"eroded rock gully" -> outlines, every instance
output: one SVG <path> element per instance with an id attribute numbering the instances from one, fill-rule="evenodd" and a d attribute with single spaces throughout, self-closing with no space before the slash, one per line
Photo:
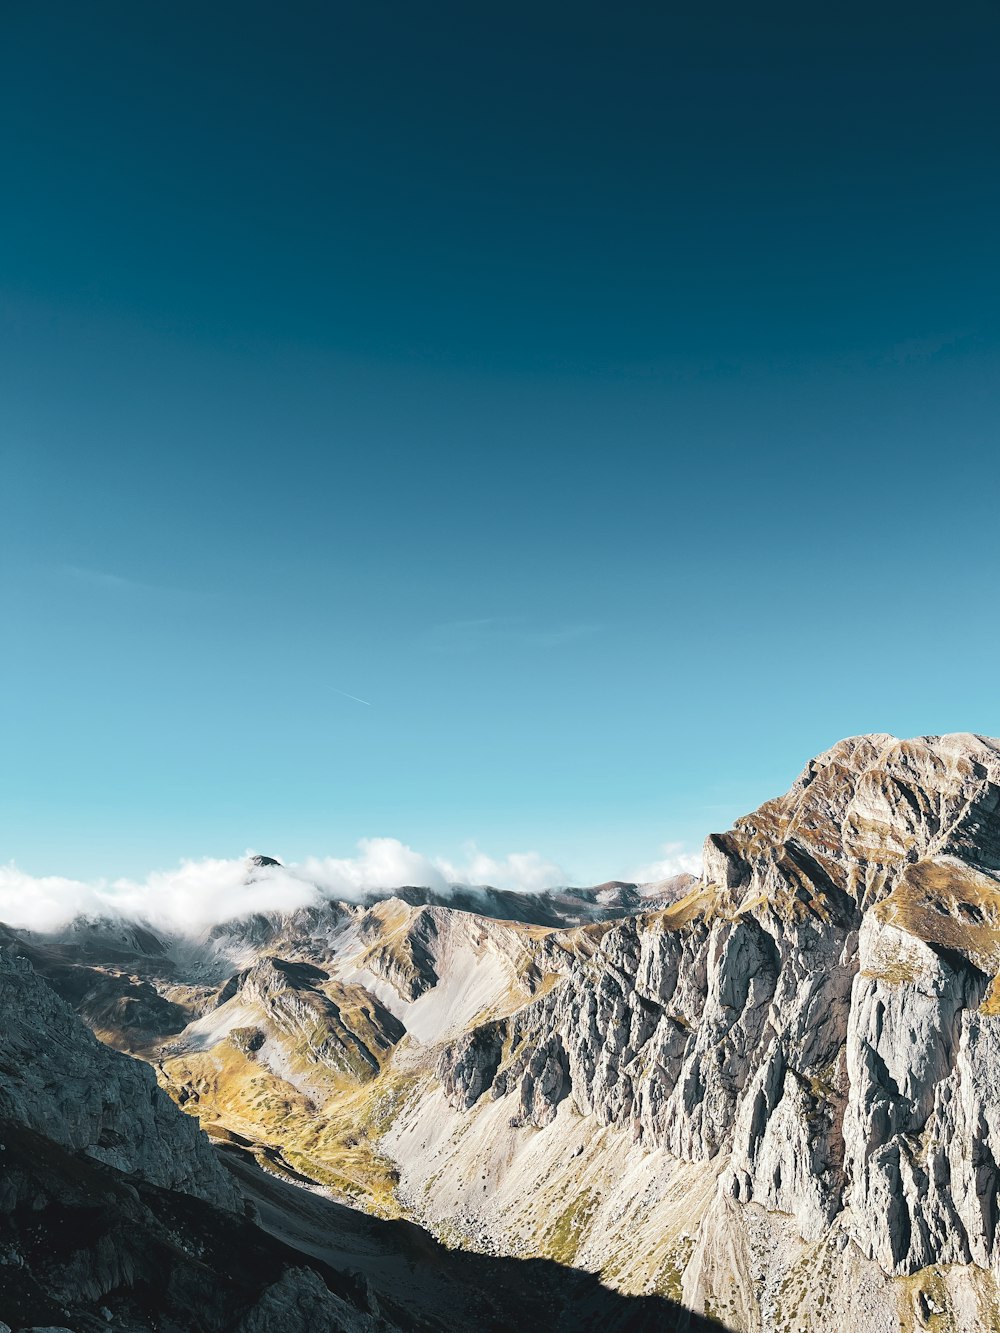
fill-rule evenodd
<path id="1" fill-rule="evenodd" d="M 716 1168 L 716 1202 L 697 1244 L 707 1252 L 757 1209 L 783 1216 L 803 1243 L 828 1243 L 876 1264 L 883 1275 L 905 1277 L 938 1265 L 974 1265 L 994 1273 L 1000 1260 L 1000 1010 L 991 988 L 1000 964 L 1000 752 L 997 743 L 966 735 L 905 742 L 877 735 L 848 740 L 811 763 L 789 792 L 706 844 L 704 880 L 674 909 L 617 923 L 550 993 L 508 1017 L 467 1033 L 440 1053 L 439 1072 L 447 1098 L 466 1115 L 486 1098 L 510 1108 L 510 1124 L 550 1125 L 565 1099 L 580 1116 L 627 1131 L 641 1149 Z M 704 1263 L 696 1251 L 688 1268 L 689 1295 L 705 1299 Z M 738 1314 L 745 1326 L 766 1326 L 759 1308 Z"/>

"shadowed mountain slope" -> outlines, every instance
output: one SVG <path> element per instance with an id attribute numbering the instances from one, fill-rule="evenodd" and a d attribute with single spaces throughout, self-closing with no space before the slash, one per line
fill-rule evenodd
<path id="1" fill-rule="evenodd" d="M 453 1331 L 524 1328 L 641 1330 L 709 1327 L 664 1300 L 632 1301 L 602 1287 L 593 1277 L 550 1265 L 450 1253 L 413 1224 L 382 1224 L 264 1174 L 249 1155 L 230 1145 L 224 1158 L 156 1086 L 147 1066 L 102 1046 L 24 961 L 0 950 L 0 1319 L 13 1331 L 34 1327 L 88 1333 L 111 1326 L 136 1333 L 391 1333 L 395 1330 Z"/>
<path id="2" fill-rule="evenodd" d="M 746 1333 L 862 1327 L 870 1333 L 977 1333 L 1000 1325 L 1000 742 L 970 735 L 916 738 L 854 736 L 814 759 L 786 792 L 706 841 L 702 879 L 653 888 L 643 910 L 621 913 L 635 886 L 616 883 L 588 892 L 620 915 L 571 926 L 443 905 L 424 890 L 231 921 L 196 940 L 132 937 L 122 925 L 93 923 L 55 938 L 14 939 L 90 1017 L 153 1014 L 106 1036 L 151 1058 L 162 1086 L 220 1140 L 239 1144 L 273 1175 L 316 1185 L 376 1215 L 421 1223 L 449 1247 L 492 1259 L 543 1260 L 593 1276 L 626 1298 L 664 1298 Z M 103 974 L 95 996 L 71 969 Z"/>

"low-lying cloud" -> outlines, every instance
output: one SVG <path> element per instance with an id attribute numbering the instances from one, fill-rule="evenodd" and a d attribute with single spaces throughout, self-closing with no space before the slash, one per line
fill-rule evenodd
<path id="1" fill-rule="evenodd" d="M 157 929 L 183 934 L 196 934 L 213 925 L 264 910 L 288 912 L 329 899 L 359 900 L 368 892 L 411 886 L 426 887 L 445 895 L 453 884 L 488 884 L 517 891 L 534 891 L 566 882 L 565 870 L 534 852 L 515 853 L 499 860 L 487 855 L 472 844 L 466 845 L 467 863 L 427 857 L 396 839 L 383 837 L 361 840 L 354 858 L 309 858 L 298 864 L 255 866 L 246 855 L 241 858 L 185 860 L 176 868 L 152 872 L 143 880 L 122 879 L 86 882 L 58 876 L 34 876 L 11 864 L 0 866 L 0 921 L 11 926 L 40 931 L 53 931 L 78 916 L 106 916 L 144 922 Z"/>
<path id="2" fill-rule="evenodd" d="M 259 911 L 290 911 L 321 899 L 319 891 L 288 867 L 264 867 L 251 872 L 246 858 L 185 861 L 175 869 L 153 872 L 141 881 L 123 880 L 87 882 L 52 876 L 33 877 L 12 864 L 0 868 L 0 920 L 7 925 L 41 931 L 54 930 L 78 916 L 109 916 L 147 923 L 155 928 L 186 934 L 196 933 L 213 924 Z"/>
<path id="3" fill-rule="evenodd" d="M 627 878 L 638 884 L 659 882 L 683 873 L 700 876 L 702 868 L 702 860 L 699 853 L 685 852 L 683 842 L 668 842 L 661 845 L 662 858 L 638 867 Z"/>
<path id="4" fill-rule="evenodd" d="M 448 881 L 437 862 L 427 857 L 394 838 L 380 837 L 361 840 L 358 845 L 358 855 L 352 858 L 309 858 L 295 869 L 331 897 L 356 898 L 371 890 L 399 887 L 407 885 L 425 887 L 441 892 L 447 891 Z"/>
<path id="5" fill-rule="evenodd" d="M 437 862 L 451 883 L 479 885 L 487 884 L 497 888 L 523 892 L 537 892 L 568 883 L 567 874 L 559 865 L 542 857 L 538 852 L 514 853 L 498 860 L 479 850 L 474 843 L 467 843 L 464 849 L 467 859 L 464 864 L 457 864 L 441 859 Z"/>
<path id="6" fill-rule="evenodd" d="M 0 867 L 0 923 L 41 932 L 56 930 L 78 916 L 110 917 L 146 923 L 158 930 L 191 936 L 222 922 L 264 911 L 288 912 L 331 899 L 358 901 L 367 893 L 417 885 L 446 895 L 453 885 L 487 885 L 517 892 L 537 892 L 571 883 L 565 868 L 531 850 L 497 858 L 481 850 L 474 842 L 465 844 L 461 861 L 426 856 L 392 837 L 362 839 L 355 856 L 347 858 L 308 858 L 300 863 L 257 866 L 248 858 L 186 860 L 174 869 L 152 872 L 143 879 L 84 881 L 56 876 L 32 876 L 12 863 Z M 683 869 L 698 872 L 698 858 L 684 853 L 678 843 L 664 845 L 665 859 L 644 867 L 630 877 L 640 882 L 667 878 Z"/>

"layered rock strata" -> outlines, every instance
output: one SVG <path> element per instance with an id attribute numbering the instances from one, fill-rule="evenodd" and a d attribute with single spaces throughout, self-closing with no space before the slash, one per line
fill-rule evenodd
<path id="1" fill-rule="evenodd" d="M 936 1265 L 976 1266 L 995 1274 L 1000 1263 L 1000 1009 L 994 990 L 1000 955 L 1000 745 L 974 736 L 930 737 L 910 742 L 872 735 L 847 740 L 811 763 L 789 792 L 705 844 L 705 878 L 688 897 L 664 912 L 617 923 L 550 993 L 508 1017 L 469 1031 L 442 1051 L 437 1068 L 447 1100 L 464 1116 L 489 1099 L 503 1104 L 511 1125 L 550 1126 L 565 1102 L 569 1113 L 628 1133 L 640 1153 L 662 1152 L 679 1162 L 705 1165 L 717 1179 L 716 1198 L 685 1267 L 685 1293 L 703 1309 L 719 1299 L 719 1231 L 737 1231 L 756 1210 L 783 1215 L 803 1244 L 835 1240 L 889 1276 L 911 1276 Z M 751 1298 L 729 1313 L 742 1326 L 767 1326 Z M 989 1301 L 975 1317 L 996 1318 Z"/>

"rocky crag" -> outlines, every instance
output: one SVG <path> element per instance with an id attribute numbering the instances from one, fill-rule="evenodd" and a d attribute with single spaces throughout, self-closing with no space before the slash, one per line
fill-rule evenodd
<path id="1" fill-rule="evenodd" d="M 294 1333 L 369 1333 L 397 1325 L 377 1317 L 378 1308 L 355 1280 L 316 1263 L 265 1234 L 248 1219 L 245 1197 L 196 1123 L 182 1115 L 158 1087 L 151 1068 L 102 1045 L 26 961 L 0 949 L 0 1293 L 0 1318 L 14 1330 L 30 1325 L 79 1333 L 108 1327 L 181 1333 L 193 1329 L 255 1333 L 259 1328 Z"/>
<path id="2" fill-rule="evenodd" d="M 969 734 L 902 741 L 880 735 L 848 739 L 811 762 L 788 792 L 706 842 L 703 877 L 644 897 L 623 884 L 589 892 L 611 910 L 575 923 L 550 901 L 482 910 L 457 910 L 424 891 L 233 922 L 196 941 L 168 940 L 95 922 L 54 940 L 13 940 L 105 1037 L 154 1061 L 161 1084 L 219 1138 L 241 1142 L 270 1173 L 314 1182 L 378 1215 L 414 1218 L 453 1246 L 486 1254 L 557 1260 L 629 1296 L 669 1298 L 738 1330 L 1000 1330 L 1000 743 Z"/>
<path id="3" fill-rule="evenodd" d="M 972 736 L 929 737 L 912 742 L 869 735 L 844 742 L 812 762 L 787 794 L 706 843 L 704 881 L 671 910 L 616 925 L 550 994 L 501 1021 L 479 1026 L 445 1048 L 438 1063 L 444 1098 L 461 1115 L 493 1103 L 513 1127 L 574 1126 L 578 1117 L 600 1128 L 627 1132 L 640 1156 L 664 1162 L 714 1181 L 703 1214 L 678 1247 L 680 1287 L 691 1307 L 718 1312 L 735 1328 L 842 1328 L 845 1315 L 868 1327 L 1000 1328 L 996 1278 L 1000 1257 L 1000 1014 L 995 981 L 1000 965 L 1000 744 Z M 603 1235 L 621 1228 L 617 1201 L 598 1189 L 580 1239 L 599 1258 Z"/>
<path id="4" fill-rule="evenodd" d="M 101 1044 L 26 960 L 0 948 L 0 1333 L 93 1333 L 111 1328 L 130 1333 L 457 1333 L 472 1328 L 501 1333 L 513 1327 L 551 1329 L 556 1333 L 637 1333 L 688 1326 L 684 1311 L 659 1297 L 626 1300 L 590 1276 L 541 1262 L 530 1265 L 448 1251 L 413 1224 L 378 1222 L 312 1194 L 280 1178 L 288 1171 L 262 1170 L 250 1144 L 230 1135 L 217 1147 L 158 1087 L 151 1067 Z M 295 1036 L 331 1023 L 333 1003 L 311 988 L 317 968 L 261 962 L 235 978 L 231 990 L 268 1002 Z M 335 1041 L 331 1056 L 338 1069 L 341 1057 Z M 321 1044 L 316 1059 L 331 1055 Z"/>

